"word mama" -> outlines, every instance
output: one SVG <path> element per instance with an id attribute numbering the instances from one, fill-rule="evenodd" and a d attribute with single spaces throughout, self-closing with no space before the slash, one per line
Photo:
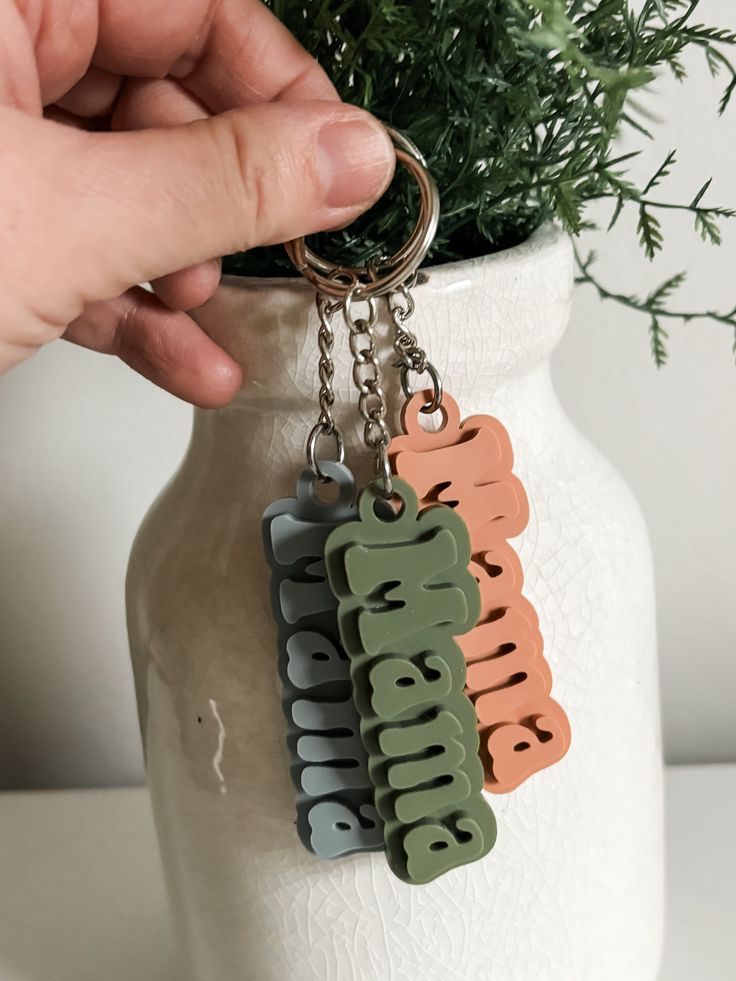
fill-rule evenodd
<path id="1" fill-rule="evenodd" d="M 329 535 L 342 522 L 355 518 L 353 479 L 348 469 L 337 463 L 321 463 L 324 472 L 338 485 L 339 499 L 331 504 L 320 502 L 314 495 L 316 479 L 309 469 L 303 472 L 297 484 L 297 496 L 272 503 L 263 516 L 264 550 L 272 571 L 271 588 L 272 610 L 278 626 L 279 671 L 282 683 L 282 707 L 288 723 L 287 740 L 291 758 L 290 771 L 296 789 L 297 830 L 304 845 L 320 857 L 332 858 L 358 851 L 384 849 L 383 827 L 373 802 L 373 789 L 368 772 L 366 752 L 361 741 L 359 716 L 353 701 L 348 657 L 340 644 L 337 620 L 337 602 L 325 578 L 324 547 Z"/>
<path id="2" fill-rule="evenodd" d="M 427 396 L 417 392 L 404 406 L 402 421 L 405 435 L 394 438 L 391 449 L 393 470 L 414 488 L 423 507 L 439 502 L 447 504 L 466 522 L 470 538 L 472 555 L 469 569 L 479 585 L 481 604 L 479 623 L 459 641 L 467 663 L 466 692 L 475 705 L 486 789 L 499 794 L 513 790 L 534 773 L 562 759 L 570 745 L 570 726 L 565 712 L 550 696 L 552 676 L 543 654 L 543 643 L 535 610 L 522 595 L 523 576 L 518 557 L 505 540 L 522 532 L 528 520 L 528 503 L 522 485 L 512 473 L 513 455 L 507 431 L 491 416 L 473 416 L 461 423 L 458 406 L 447 393 L 443 399 L 444 425 L 436 432 L 425 431 L 418 417 Z"/>
<path id="3" fill-rule="evenodd" d="M 383 820 L 388 861 L 395 874 L 409 883 L 425 883 L 449 870 L 486 855 L 496 841 L 495 817 L 482 795 L 483 773 L 478 756 L 478 737 L 473 706 L 463 692 L 466 660 L 454 637 L 470 630 L 478 617 L 480 602 L 479 586 L 468 569 L 470 542 L 463 520 L 448 507 L 429 508 L 419 516 L 417 496 L 405 481 L 395 480 L 395 489 L 402 503 L 398 514 L 387 512 L 380 481 L 369 485 L 360 497 L 359 519 L 339 526 L 328 538 L 325 554 L 329 582 L 339 602 L 338 619 L 342 642 L 349 656 L 355 703 L 361 718 L 360 733 L 368 755 L 369 773 L 374 786 L 376 807 Z"/>

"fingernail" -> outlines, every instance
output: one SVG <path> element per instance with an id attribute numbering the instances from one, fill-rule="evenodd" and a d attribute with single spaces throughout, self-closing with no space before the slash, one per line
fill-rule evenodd
<path id="1" fill-rule="evenodd" d="M 343 208 L 358 205 L 375 198 L 387 184 L 393 169 L 395 157 L 389 137 L 379 123 L 366 120 L 352 120 L 331 123 L 322 128 L 318 137 L 319 159 L 324 181 L 326 206 L 334 208 Z"/>

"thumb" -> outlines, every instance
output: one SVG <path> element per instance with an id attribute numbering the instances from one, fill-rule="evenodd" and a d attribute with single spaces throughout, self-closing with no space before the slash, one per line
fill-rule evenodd
<path id="1" fill-rule="evenodd" d="M 28 307 L 42 323 L 64 326 L 78 315 L 86 303 L 115 296 L 133 284 L 154 279 L 209 258 L 258 245 L 281 242 L 311 232 L 348 223 L 382 194 L 393 175 L 394 151 L 385 129 L 370 115 L 345 103 L 325 102 L 260 104 L 180 126 L 123 133 L 88 133 L 24 115 L 14 110 L 0 110 L 5 152 L 0 152 L 0 195 L 5 219 L 0 225 L 0 253 L 11 260 L 5 270 L 16 287 L 30 292 Z"/>

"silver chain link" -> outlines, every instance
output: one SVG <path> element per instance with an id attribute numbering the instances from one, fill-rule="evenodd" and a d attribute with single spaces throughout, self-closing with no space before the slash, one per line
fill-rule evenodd
<path id="1" fill-rule="evenodd" d="M 307 442 L 307 460 L 311 470 L 319 479 L 324 481 L 329 479 L 321 469 L 316 453 L 317 443 L 320 437 L 334 437 L 337 462 L 342 463 L 344 459 L 344 441 L 332 413 L 335 400 L 333 385 L 335 369 L 333 357 L 334 333 L 331 320 L 342 305 L 340 301 L 334 301 L 322 294 L 317 294 L 316 305 L 319 323 L 318 332 L 318 346 L 320 354 L 318 365 L 318 372 L 320 383 L 319 396 L 320 414 L 317 422 L 310 432 Z"/>
<path id="2" fill-rule="evenodd" d="M 386 297 L 389 315 L 393 329 L 393 347 L 398 359 L 395 366 L 400 368 L 401 385 L 406 398 L 410 398 L 414 391 L 409 378 L 409 373 L 414 372 L 419 375 L 426 373 L 430 376 L 434 395 L 421 411 L 428 413 L 435 412 L 441 405 L 443 392 L 441 379 L 437 370 L 429 360 L 425 351 L 419 344 L 416 336 L 406 324 L 415 312 L 415 304 L 409 288 L 415 284 L 415 276 Z"/>
<path id="3" fill-rule="evenodd" d="M 382 385 L 382 374 L 378 357 L 375 335 L 375 327 L 378 317 L 376 300 L 372 298 L 362 299 L 368 305 L 368 317 L 353 318 L 353 304 L 361 299 L 353 290 L 344 298 L 343 315 L 349 331 L 349 344 L 353 361 L 352 378 L 359 393 L 358 406 L 360 414 L 364 421 L 364 443 L 375 454 L 377 475 L 383 482 L 385 498 L 390 498 L 393 493 L 393 480 L 388 451 L 391 440 L 391 434 L 387 424 L 387 401 Z"/>
<path id="4" fill-rule="evenodd" d="M 349 346 L 353 363 L 352 377 L 359 394 L 358 409 L 364 423 L 363 438 L 365 445 L 375 454 L 377 475 L 383 482 L 385 498 L 393 496 L 393 478 L 389 456 L 391 434 L 387 421 L 388 410 L 375 336 L 378 314 L 377 301 L 372 297 L 361 297 L 356 284 L 342 300 L 334 300 L 323 294 L 317 295 L 319 361 L 318 366 L 320 415 L 307 440 L 307 460 L 312 471 L 321 481 L 330 479 L 321 469 L 317 455 L 317 442 L 322 437 L 332 437 L 335 442 L 335 459 L 341 463 L 345 460 L 344 441 L 333 415 L 335 396 L 333 385 L 335 370 L 333 355 L 335 337 L 332 322 L 336 313 L 341 311 L 349 333 Z M 416 309 L 410 290 L 414 278 L 385 296 L 393 332 L 393 347 L 398 359 L 395 365 L 400 368 L 402 389 L 408 399 L 413 393 L 408 373 L 430 374 L 434 394 L 421 411 L 432 413 L 440 407 L 442 399 L 442 384 L 439 375 L 407 324 Z M 353 305 L 359 302 L 367 304 L 367 317 L 354 317 Z"/>

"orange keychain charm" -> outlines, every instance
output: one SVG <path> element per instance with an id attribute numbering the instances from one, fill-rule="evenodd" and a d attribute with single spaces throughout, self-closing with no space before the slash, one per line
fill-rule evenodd
<path id="1" fill-rule="evenodd" d="M 506 540 L 522 532 L 529 518 L 528 500 L 519 479 L 512 473 L 513 453 L 507 431 L 495 418 L 485 415 L 472 416 L 461 422 L 458 405 L 448 394 L 440 394 L 443 421 L 438 431 L 430 432 L 421 425 L 420 414 L 430 404 L 440 402 L 436 393 L 417 392 L 406 401 L 402 414 L 403 433 L 392 441 L 390 452 L 393 470 L 414 488 L 423 507 L 442 502 L 454 508 L 466 523 L 470 534 L 472 558 L 469 567 L 481 589 L 481 613 L 476 627 L 458 640 L 467 662 L 466 693 L 475 704 L 486 789 L 495 793 L 508 793 L 533 774 L 562 759 L 570 745 L 570 726 L 565 712 L 550 696 L 552 681 L 549 665 L 544 657 L 538 618 L 531 604 L 522 595 L 523 574 L 517 554 Z"/>

